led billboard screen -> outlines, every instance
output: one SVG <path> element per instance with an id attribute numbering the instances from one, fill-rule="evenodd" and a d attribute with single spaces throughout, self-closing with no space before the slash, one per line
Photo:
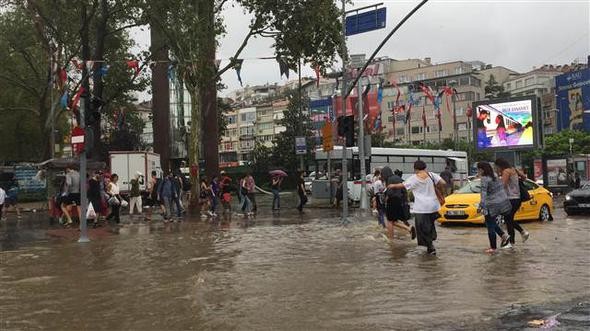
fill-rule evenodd
<path id="1" fill-rule="evenodd" d="M 536 101 L 534 97 L 527 97 L 514 99 L 481 101 L 474 104 L 474 134 L 477 150 L 494 149 L 519 149 L 534 148 L 536 144 L 535 110 L 536 108 Z"/>

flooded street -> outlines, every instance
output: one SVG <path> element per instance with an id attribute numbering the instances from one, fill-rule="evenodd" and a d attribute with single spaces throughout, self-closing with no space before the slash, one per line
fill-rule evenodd
<path id="1" fill-rule="evenodd" d="M 279 215 L 266 214 L 249 221 L 234 216 L 231 221 L 189 220 L 180 224 L 147 223 L 138 221 L 123 225 L 112 233 L 103 228 L 103 235 L 86 244 L 79 244 L 73 239 L 55 238 L 41 217 L 1 223 L 0 330 L 234 330 L 301 330 L 452 329 L 495 328 L 522 329 L 529 318 L 544 318 L 575 308 L 578 303 L 590 302 L 590 217 L 566 217 L 561 209 L 556 210 L 554 223 L 525 223 L 531 237 L 524 245 L 518 236 L 516 248 L 491 256 L 482 253 L 488 244 L 485 227 L 438 227 L 438 257 L 427 256 L 406 234 L 400 234 L 393 243 L 386 242 L 373 217 L 357 218 L 344 227 L 333 210 L 309 209 L 302 217 L 288 210 Z M 568 323 L 561 323 L 564 329 L 586 329 L 590 324 L 588 305 L 581 306 Z"/>

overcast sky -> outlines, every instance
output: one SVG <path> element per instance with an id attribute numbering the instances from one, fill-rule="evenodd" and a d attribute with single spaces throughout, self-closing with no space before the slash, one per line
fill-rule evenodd
<path id="1" fill-rule="evenodd" d="M 577 59 L 584 63 L 590 52 L 590 0 L 519 1 L 491 0 L 487 1 L 477 0 L 454 1 L 450 0 L 430 0 L 391 38 L 378 55 L 398 59 L 431 57 L 434 64 L 457 60 L 478 60 L 495 65 L 500 65 L 522 73 L 544 64 L 565 64 Z M 350 9 L 383 2 L 387 9 L 387 26 L 383 29 L 349 37 L 347 41 L 350 54 L 366 53 L 368 57 L 388 33 L 420 1 L 381 0 L 377 1 L 356 0 Z M 258 60 L 253 58 L 264 56 L 274 56 L 271 39 L 252 39 L 240 57 L 244 59 L 242 77 L 244 84 L 252 85 L 287 81 L 280 78 L 278 64 L 273 60 Z M 239 7 L 225 6 L 224 15 L 228 33 L 221 41 L 217 57 L 222 59 L 222 67 L 233 54 L 247 32 L 250 19 Z M 229 87 L 222 95 L 240 87 L 234 70 L 229 70 L 222 77 L 223 83 Z M 135 32 L 139 45 L 149 45 L 149 32 Z M 313 70 L 308 67 L 303 71 L 304 75 L 313 76 Z M 291 73 L 291 80 L 297 76 Z"/>

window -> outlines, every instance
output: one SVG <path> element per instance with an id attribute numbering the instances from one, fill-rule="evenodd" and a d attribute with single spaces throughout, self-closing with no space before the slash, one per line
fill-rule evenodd
<path id="1" fill-rule="evenodd" d="M 401 122 L 399 121 L 403 122 L 405 119 L 405 114 L 401 113 L 399 113 L 394 116 L 396 116 L 395 119 L 396 117 L 396 122 Z"/>
<path id="2" fill-rule="evenodd" d="M 421 127 L 413 127 L 412 126 L 411 131 L 412 134 L 416 134 L 420 133 L 421 129 L 420 131 Z"/>
<path id="3" fill-rule="evenodd" d="M 534 84 L 534 77 L 531 77 L 526 79 L 525 80 L 524 82 L 525 86 L 530 86 Z"/>
<path id="4" fill-rule="evenodd" d="M 480 87 L 481 85 L 481 80 L 477 78 L 473 77 L 470 77 L 470 84 L 471 86 Z"/>
<path id="5" fill-rule="evenodd" d="M 422 80 L 426 79 L 426 75 L 425 73 L 422 73 L 418 74 L 415 76 L 415 80 Z"/>
<path id="6" fill-rule="evenodd" d="M 405 132 L 404 128 L 400 128 L 396 129 L 396 135 L 401 136 L 402 136 L 406 133 Z"/>
<path id="7" fill-rule="evenodd" d="M 461 77 L 459 80 L 459 85 L 462 86 L 468 86 L 470 84 L 469 77 Z"/>
<path id="8" fill-rule="evenodd" d="M 517 89 L 522 87 L 522 80 L 518 80 L 517 82 L 516 80 L 515 86 Z"/>
<path id="9" fill-rule="evenodd" d="M 246 115 L 248 114 L 243 113 L 245 114 L 241 114 L 241 121 L 244 122 L 246 121 Z"/>
<path id="10" fill-rule="evenodd" d="M 458 130 L 461 131 L 466 131 L 467 129 L 467 123 L 458 123 Z"/>
<path id="11" fill-rule="evenodd" d="M 409 82 L 407 81 L 409 81 L 409 78 L 407 76 L 403 75 L 399 77 L 399 83 Z"/>
<path id="12" fill-rule="evenodd" d="M 443 77 L 448 75 L 448 74 L 447 70 L 438 70 L 436 71 L 435 72 L 435 77 Z"/>
<path id="13" fill-rule="evenodd" d="M 462 68 L 463 69 L 460 65 L 459 67 L 456 67 L 454 71 L 456 75 L 457 74 L 462 74 L 463 72 Z"/>
<path id="14" fill-rule="evenodd" d="M 456 115 L 459 116 L 460 116 L 465 114 L 464 108 L 462 107 L 458 108 L 456 108 Z"/>
<path id="15" fill-rule="evenodd" d="M 235 124 L 237 120 L 237 116 L 235 115 L 229 115 L 231 116 L 227 116 L 226 119 L 228 124 Z"/>
<path id="16" fill-rule="evenodd" d="M 388 122 L 393 122 L 394 117 L 392 116 L 388 116 Z"/>
<path id="17" fill-rule="evenodd" d="M 510 83 L 506 83 L 506 90 L 511 90 L 512 86 L 512 84 Z"/>
<path id="18" fill-rule="evenodd" d="M 395 102 L 393 101 L 388 101 L 387 104 L 387 110 L 390 110 L 394 108 L 395 106 Z"/>
<path id="19" fill-rule="evenodd" d="M 387 156 L 371 156 L 371 162 L 382 163 L 387 163 L 388 161 L 388 160 Z"/>

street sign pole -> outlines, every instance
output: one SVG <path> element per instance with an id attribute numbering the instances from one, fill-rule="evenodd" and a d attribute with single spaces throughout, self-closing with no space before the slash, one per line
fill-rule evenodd
<path id="1" fill-rule="evenodd" d="M 86 148 L 90 148 L 90 146 L 85 146 L 82 150 L 80 154 L 80 169 L 79 173 L 80 177 L 80 194 L 81 192 L 80 211 L 81 215 L 79 215 L 80 225 L 80 236 L 78 242 L 81 243 L 85 243 L 90 241 L 87 234 L 87 225 L 86 212 L 88 204 L 87 197 L 87 187 L 86 183 L 87 171 L 86 172 L 87 165 L 86 152 Z M 79 113 L 80 111 L 80 123 L 78 123 L 79 128 L 85 129 L 85 104 L 86 106 L 85 100 L 86 96 L 81 97 Z"/>
<path id="2" fill-rule="evenodd" d="M 346 114 L 347 83 L 346 74 L 347 52 L 346 41 L 346 15 L 345 6 L 346 0 L 342 0 L 342 51 L 341 53 L 343 65 L 342 74 L 342 81 L 343 85 L 341 91 L 343 116 L 347 115 Z M 347 217 L 348 211 L 348 187 L 347 183 L 348 179 L 347 172 L 347 149 L 345 140 L 343 140 L 342 149 L 342 184 L 342 223 L 344 224 L 348 223 Z"/>
<path id="3" fill-rule="evenodd" d="M 366 171 L 365 156 L 364 129 L 364 114 L 363 110 L 362 89 L 361 80 L 359 79 L 357 83 L 358 107 L 358 113 L 359 121 L 358 119 L 359 127 L 358 148 L 359 152 L 360 172 L 361 187 L 360 198 L 360 210 L 367 210 L 368 206 L 366 191 Z"/>

